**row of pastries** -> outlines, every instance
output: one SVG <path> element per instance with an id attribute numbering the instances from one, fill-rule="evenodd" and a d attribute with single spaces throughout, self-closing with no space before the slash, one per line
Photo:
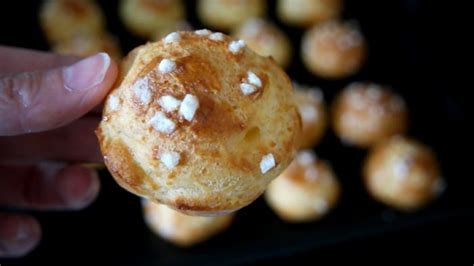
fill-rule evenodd
<path id="1" fill-rule="evenodd" d="M 280 0 L 277 5 L 278 14 L 282 21 L 291 25 L 307 28 L 301 42 L 300 55 L 304 64 L 311 73 L 326 79 L 338 79 L 350 76 L 358 72 L 366 60 L 367 54 L 367 46 L 365 39 L 356 22 L 340 20 L 342 5 L 341 0 L 300 0 L 296 1 Z M 40 20 L 46 36 L 54 51 L 65 54 L 87 56 L 98 50 L 107 52 L 118 60 L 122 55 L 120 45 L 116 37 L 107 31 L 105 16 L 99 6 L 92 0 L 46 0 L 40 12 Z M 197 4 L 197 13 L 203 24 L 213 29 L 221 30 L 245 41 L 249 47 L 261 55 L 270 56 L 283 67 L 288 67 L 295 53 L 288 36 L 272 22 L 266 18 L 266 2 L 261 0 L 199 0 Z M 119 12 L 122 23 L 133 34 L 147 40 L 158 40 L 171 32 L 179 30 L 191 30 L 192 26 L 186 20 L 185 2 L 178 0 L 122 0 L 119 4 Z"/>
<path id="2" fill-rule="evenodd" d="M 272 210 L 283 220 L 292 223 L 317 221 L 325 216 L 336 207 L 342 192 L 342 187 L 336 174 L 329 161 L 318 157 L 314 151 L 307 149 L 317 146 L 324 136 L 329 124 L 333 125 L 334 132 L 340 139 L 343 144 L 369 150 L 361 168 L 362 180 L 369 194 L 375 199 L 395 209 L 410 212 L 421 209 L 439 196 L 444 190 L 446 185 L 441 173 L 435 154 L 429 147 L 412 138 L 404 136 L 408 128 L 408 112 L 404 99 L 389 89 L 373 83 L 353 83 L 348 86 L 337 96 L 329 114 L 321 89 L 294 84 L 297 105 L 302 121 L 302 134 L 300 138 L 300 150 L 293 161 L 280 176 L 270 183 L 264 195 L 264 199 Z M 225 216 L 225 224 L 220 220 L 224 218 L 208 217 L 207 229 L 210 235 L 221 231 L 223 225 L 228 226 L 234 215 L 230 214 Z M 149 202 L 144 213 L 155 212 L 151 209 L 165 209 L 175 215 L 178 221 L 180 216 L 183 221 L 175 223 L 186 225 L 187 217 L 162 205 Z M 179 239 L 171 239 L 168 233 L 164 237 L 179 245 L 183 245 Z M 151 224 L 147 217 L 148 224 L 156 231 L 161 223 Z"/>
<path id="3" fill-rule="evenodd" d="M 293 161 L 268 187 L 264 195 L 266 202 L 282 220 L 295 223 L 315 221 L 323 217 L 336 207 L 343 189 L 329 161 L 319 157 L 311 150 L 323 140 L 329 126 L 344 144 L 368 150 L 368 154 L 361 168 L 364 183 L 369 193 L 377 200 L 394 208 L 405 211 L 418 210 L 440 195 L 445 186 L 436 157 L 430 148 L 411 138 L 403 136 L 409 130 L 408 108 L 403 98 L 391 89 L 371 82 L 359 82 L 350 84 L 339 93 L 329 109 L 325 102 L 322 90 L 313 86 L 305 86 L 294 83 L 295 100 L 303 128 L 299 137 L 299 151 Z M 327 79 L 341 79 L 357 73 L 366 61 L 368 50 L 364 35 L 356 22 L 342 20 L 343 0 L 278 0 L 276 6 L 277 15 L 280 21 L 291 26 L 305 29 L 299 51 L 303 63 L 310 72 L 319 77 Z M 212 29 L 230 33 L 234 38 L 241 39 L 250 49 L 263 56 L 269 56 L 282 67 L 289 67 L 296 52 L 287 34 L 266 18 L 268 7 L 265 0 L 199 0 L 197 4 L 197 14 L 203 24 Z M 100 51 L 105 51 L 119 61 L 122 56 L 119 40 L 106 30 L 105 17 L 96 2 L 89 0 L 46 0 L 40 12 L 40 22 L 53 51 L 85 57 Z M 144 39 L 165 43 L 177 37 L 169 34 L 178 31 L 190 31 L 194 29 L 186 20 L 185 0 L 122 0 L 119 4 L 119 14 L 123 24 L 130 32 Z M 145 200 L 142 205 L 146 224 L 158 235 L 179 246 L 190 246 L 205 240 L 229 227 L 234 217 L 234 213 L 208 217 L 189 216 L 164 205 Z M 195 34 L 210 36 L 210 32 L 200 30 Z"/>
<path id="4" fill-rule="evenodd" d="M 291 164 L 266 189 L 264 198 L 270 208 L 283 220 L 290 223 L 312 222 L 321 219 L 333 210 L 337 205 L 342 193 L 342 186 L 330 162 L 317 156 L 314 151 L 306 149 L 316 146 L 322 140 L 331 119 L 334 131 L 344 144 L 369 150 L 361 168 L 362 180 L 369 194 L 378 201 L 401 211 L 411 212 L 421 209 L 439 196 L 445 188 L 445 182 L 441 175 L 440 169 L 434 153 L 429 147 L 409 137 L 403 136 L 408 127 L 407 108 L 402 98 L 387 88 L 371 83 L 355 83 L 348 86 L 337 96 L 329 114 L 320 89 L 295 84 L 296 103 L 304 125 L 300 142 L 300 150 Z M 145 220 L 152 230 L 162 237 L 179 246 L 189 246 L 203 241 L 228 228 L 236 213 L 213 217 L 198 217 L 184 215 L 163 205 L 145 201 L 144 206 Z M 346 116 L 353 116 L 348 122 Z M 340 123 L 346 123 L 341 128 Z"/>

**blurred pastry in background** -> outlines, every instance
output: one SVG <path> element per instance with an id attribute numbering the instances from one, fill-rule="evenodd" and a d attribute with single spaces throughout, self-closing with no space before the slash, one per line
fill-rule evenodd
<path id="1" fill-rule="evenodd" d="M 319 88 L 303 86 L 297 83 L 293 83 L 295 90 L 295 97 L 298 110 L 302 120 L 302 132 L 300 138 L 300 149 L 309 148 L 318 144 L 323 137 L 327 127 L 327 112 L 322 92 Z"/>
<path id="2" fill-rule="evenodd" d="M 343 0 L 278 0 L 277 5 L 277 14 L 281 21 L 291 25 L 303 27 L 309 27 L 317 23 L 328 20 L 337 18 L 341 14 L 343 7 Z"/>
<path id="3" fill-rule="evenodd" d="M 202 242 L 226 230 L 231 224 L 234 218 L 234 214 L 228 214 L 220 216 L 210 217 L 189 216 L 169 208 L 165 205 L 154 203 L 147 200 L 142 200 L 144 219 L 148 227 L 156 234 L 166 240 L 176 245 L 183 247 L 188 247 Z"/>
<path id="4" fill-rule="evenodd" d="M 250 204 L 262 194 L 269 183 L 287 167 L 296 153 L 301 125 L 290 80 L 284 71 L 271 59 L 257 55 L 240 40 L 234 40 L 223 34 L 203 29 L 192 32 L 174 32 L 157 42 L 148 43 L 133 50 L 123 61 L 116 86 L 110 92 L 104 105 L 103 118 L 96 132 L 107 168 L 118 183 L 130 192 L 187 214 L 206 215 L 229 213 Z"/>
<path id="5" fill-rule="evenodd" d="M 271 182 L 265 193 L 265 199 L 269 205 L 279 217 L 288 222 L 306 222 L 318 220 L 327 214 L 337 203 L 341 192 L 340 185 L 332 169 L 328 163 L 317 158 L 313 151 L 307 150 L 299 152 L 296 158 L 290 165 L 278 178 Z"/>
<path id="6" fill-rule="evenodd" d="M 193 27 L 188 21 L 184 20 L 180 20 L 173 24 L 168 27 L 159 28 L 156 32 L 153 38 L 154 41 L 158 41 L 163 38 L 167 36 L 169 34 L 173 32 L 182 31 L 191 31 L 195 29 Z"/>
<path id="7" fill-rule="evenodd" d="M 105 18 L 100 8 L 95 1 L 91 0 L 46 0 L 41 7 L 39 17 L 41 26 L 49 43 L 53 45 L 66 42 L 71 40 L 78 36 L 99 36 L 105 33 Z"/>
<path id="8" fill-rule="evenodd" d="M 248 46 L 258 54 L 264 56 L 272 56 L 275 61 L 282 67 L 286 67 L 290 61 L 292 52 L 291 44 L 285 33 L 279 29 L 272 23 L 259 18 L 251 18 L 235 29 L 232 35 L 237 38 L 245 41 Z"/>
<path id="9" fill-rule="evenodd" d="M 405 102 L 402 97 L 398 95 L 389 89 L 373 83 L 361 83 L 357 82 L 349 85 L 336 97 L 332 107 L 332 121 L 333 129 L 336 134 L 345 144 L 353 145 L 364 148 L 375 144 L 385 139 L 395 135 L 405 133 L 408 128 L 408 111 Z"/>
<path id="10" fill-rule="evenodd" d="M 261 17 L 265 15 L 267 6 L 265 0 L 198 0 L 197 13 L 202 23 L 213 29 L 229 31 L 246 21 L 248 19 L 254 17 Z"/>
<path id="11" fill-rule="evenodd" d="M 366 59 L 367 55 L 367 47 L 365 39 L 356 23 L 352 22 L 328 21 L 314 26 L 305 32 L 302 41 L 301 56 L 304 64 L 312 73 L 320 77 L 328 79 L 339 79 L 347 77 L 359 71 Z"/>
<path id="12" fill-rule="evenodd" d="M 105 52 L 115 59 L 118 60 L 122 58 L 122 54 L 120 46 L 116 37 L 110 34 L 104 34 L 102 35 L 91 35 L 93 36 L 85 35 L 86 36 L 79 35 L 72 39 L 66 41 L 62 41 L 53 46 L 52 50 L 57 53 L 69 55 L 81 56 L 89 56 L 95 54 L 99 52 Z"/>
<path id="13" fill-rule="evenodd" d="M 365 162 L 363 170 L 364 181 L 368 191 L 374 198 L 383 203 L 397 209 L 404 211 L 414 211 L 426 205 L 442 193 L 446 187 L 444 179 L 442 178 L 438 163 L 433 152 L 429 148 L 415 140 L 405 137 L 397 136 L 375 146 L 370 152 Z"/>
<path id="14" fill-rule="evenodd" d="M 185 4 L 180 0 L 121 0 L 119 8 L 119 12 L 122 22 L 130 32 L 145 39 L 154 39 L 157 32 L 171 28 L 177 23 L 184 20 L 186 15 Z"/>

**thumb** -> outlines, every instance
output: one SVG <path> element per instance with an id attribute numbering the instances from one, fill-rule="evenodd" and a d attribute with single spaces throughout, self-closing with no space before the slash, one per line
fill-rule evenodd
<path id="1" fill-rule="evenodd" d="M 12 135 L 49 130 L 66 124 L 78 118 L 100 103 L 114 83 L 117 73 L 117 67 L 106 53 L 99 53 L 68 66 L 38 71 L 22 73 L 10 76 L 0 77 L 0 135 Z"/>

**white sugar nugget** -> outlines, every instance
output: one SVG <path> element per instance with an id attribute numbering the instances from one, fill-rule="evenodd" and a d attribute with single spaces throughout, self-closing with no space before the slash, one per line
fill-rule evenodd
<path id="1" fill-rule="evenodd" d="M 184 98 L 182 102 L 180 107 L 179 112 L 183 118 L 184 117 L 187 121 L 192 121 L 196 112 L 199 107 L 199 101 L 197 97 L 193 95 L 189 94 L 187 94 Z"/>
<path id="2" fill-rule="evenodd" d="M 156 131 L 168 134 L 172 133 L 175 129 L 176 128 L 176 124 L 170 119 L 166 117 L 166 115 L 162 112 L 156 112 L 154 116 L 148 121 L 151 125 Z"/>

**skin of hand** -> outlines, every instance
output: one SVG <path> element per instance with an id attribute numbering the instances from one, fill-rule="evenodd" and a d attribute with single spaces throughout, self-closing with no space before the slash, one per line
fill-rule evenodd
<path id="1" fill-rule="evenodd" d="M 23 49 L 0 46 L 0 257 L 17 257 L 27 254 L 39 243 L 41 236 L 41 229 L 38 221 L 31 216 L 17 212 L 24 210 L 77 210 L 85 207 L 93 201 L 98 194 L 100 183 L 96 172 L 79 164 L 79 162 L 103 162 L 94 133 L 99 122 L 100 104 L 113 85 L 117 76 L 117 66 L 106 53 L 101 53 L 85 58 L 70 57 Z"/>

